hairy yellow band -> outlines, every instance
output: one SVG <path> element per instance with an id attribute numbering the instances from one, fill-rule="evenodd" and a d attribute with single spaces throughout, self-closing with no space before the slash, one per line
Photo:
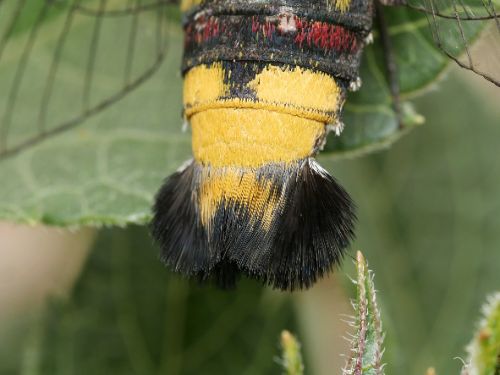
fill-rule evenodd
<path id="1" fill-rule="evenodd" d="M 221 63 L 216 63 L 210 66 L 200 65 L 190 70 L 186 75 L 184 82 L 184 97 L 185 115 L 189 118 L 194 114 L 208 109 L 223 108 L 250 108 L 271 110 L 328 123 L 335 123 L 335 114 L 339 106 L 340 90 L 333 77 L 321 72 L 315 72 L 299 67 L 282 69 L 281 67 L 269 65 L 247 85 L 255 94 L 255 100 L 228 97 L 230 86 L 224 83 L 224 71 Z"/>
<path id="2" fill-rule="evenodd" d="M 250 216 L 251 220 L 259 219 L 261 227 L 267 230 L 271 225 L 276 210 L 279 206 L 281 201 L 280 197 L 276 195 L 270 181 L 258 181 L 254 173 L 237 169 L 228 169 L 219 174 L 213 174 L 204 176 L 202 185 L 200 189 L 199 199 L 200 213 L 202 223 L 209 231 L 213 228 L 210 226 L 217 210 L 223 201 L 231 201 L 236 202 L 247 209 Z"/>
<path id="3" fill-rule="evenodd" d="M 192 135 L 192 146 L 195 159 L 203 164 L 208 164 L 218 167 L 230 166 L 259 167 L 268 163 L 289 162 L 307 157 L 311 154 L 318 139 L 322 138 L 325 132 L 324 123 L 295 116 L 272 111 L 241 108 L 231 109 L 212 109 L 200 112 L 191 117 Z"/>

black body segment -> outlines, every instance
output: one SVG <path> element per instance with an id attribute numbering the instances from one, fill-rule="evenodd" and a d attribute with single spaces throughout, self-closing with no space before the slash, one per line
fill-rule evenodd
<path id="1" fill-rule="evenodd" d="M 352 0 L 348 9 L 343 12 L 337 10 L 325 0 L 297 1 L 206 1 L 186 14 L 184 22 L 185 36 L 185 47 L 183 65 L 184 72 L 197 65 L 224 60 L 275 62 L 300 66 L 323 71 L 348 82 L 357 79 L 362 50 L 372 27 L 373 6 L 371 1 L 361 0 Z"/>

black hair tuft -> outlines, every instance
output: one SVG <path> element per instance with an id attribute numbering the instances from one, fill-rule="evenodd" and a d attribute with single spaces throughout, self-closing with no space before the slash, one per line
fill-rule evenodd
<path id="1" fill-rule="evenodd" d="M 354 226 L 356 218 L 354 203 L 344 189 L 312 157 L 297 162 L 269 164 L 258 169 L 246 170 L 242 168 L 218 169 L 193 162 L 169 178 L 158 193 L 151 227 L 153 236 L 161 247 L 161 259 L 175 270 L 204 282 L 208 281 L 226 289 L 234 286 L 240 274 L 256 278 L 277 289 L 290 290 L 307 288 L 341 262 L 345 251 L 354 236 Z"/>

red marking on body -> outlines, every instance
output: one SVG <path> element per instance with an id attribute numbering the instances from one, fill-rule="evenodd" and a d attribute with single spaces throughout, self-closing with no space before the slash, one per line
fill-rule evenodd
<path id="1" fill-rule="evenodd" d="M 358 46 L 355 34 L 341 26 L 318 21 L 312 22 L 296 19 L 297 31 L 294 41 L 297 44 L 302 48 L 305 41 L 309 47 L 314 46 L 325 50 L 326 51 L 332 50 L 353 52 L 357 50 Z"/>
<path id="2" fill-rule="evenodd" d="M 197 19 L 194 24 L 189 24 L 187 27 L 185 32 L 186 38 L 185 42 L 188 43 L 194 40 L 196 43 L 200 44 L 208 41 L 219 36 L 221 32 L 221 27 L 220 26 L 219 19 L 215 17 L 206 17 L 202 16 Z M 222 29 L 226 29 L 223 25 Z"/>
<path id="3" fill-rule="evenodd" d="M 251 20 L 251 32 L 256 36 L 261 36 L 265 39 L 273 39 L 275 35 L 284 36 L 291 36 L 293 42 L 301 48 L 306 46 L 310 48 L 315 47 L 325 51 L 354 52 L 358 51 L 358 44 L 356 34 L 342 26 L 320 21 L 310 21 L 291 15 L 286 15 L 287 19 L 283 19 L 284 16 L 273 19 L 269 19 L 263 20 L 254 15 Z M 194 23 L 187 26 L 186 31 L 186 44 L 194 41 L 198 44 L 205 43 L 222 35 L 230 35 L 229 25 L 212 16 L 209 17 L 201 16 Z"/>
<path id="4" fill-rule="evenodd" d="M 252 33 L 254 33 L 254 34 L 258 32 L 260 28 L 260 24 L 258 20 L 254 15 L 252 18 Z"/>

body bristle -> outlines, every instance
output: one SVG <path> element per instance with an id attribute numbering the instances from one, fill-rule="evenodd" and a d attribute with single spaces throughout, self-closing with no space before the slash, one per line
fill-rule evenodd
<path id="1" fill-rule="evenodd" d="M 342 187 L 310 157 L 299 162 L 270 164 L 257 168 L 215 168 L 194 162 L 184 170 L 173 175 L 160 190 L 154 209 L 153 235 L 161 247 L 163 261 L 187 276 L 195 275 L 201 280 L 214 280 L 219 286 L 228 287 L 235 283 L 239 272 L 261 280 L 276 288 L 287 290 L 307 288 L 341 261 L 344 252 L 353 236 L 355 216 L 353 203 Z"/>
<path id="2" fill-rule="evenodd" d="M 207 233 L 201 222 L 196 202 L 193 197 L 196 187 L 196 176 L 195 163 L 193 162 L 175 173 L 167 179 L 157 194 L 153 210 L 154 218 L 150 225 L 152 235 L 161 247 L 160 259 L 174 270 L 190 276 L 210 271 L 218 262 L 219 254 L 208 240 Z"/>
<path id="3" fill-rule="evenodd" d="M 217 265 L 207 272 L 202 272 L 197 275 L 197 279 L 200 284 L 212 284 L 221 289 L 225 290 L 234 289 L 236 285 L 242 274 L 238 266 L 233 262 L 225 259 L 220 261 Z"/>
<path id="4" fill-rule="evenodd" d="M 341 262 L 345 251 L 354 236 L 355 212 L 354 203 L 344 189 L 313 159 L 308 159 L 299 170 L 296 180 L 292 181 L 287 199 L 287 204 L 281 219 L 277 223 L 276 236 L 273 243 L 273 249 L 270 259 L 266 260 L 262 267 L 267 283 L 280 289 L 289 290 L 307 288 Z"/>

